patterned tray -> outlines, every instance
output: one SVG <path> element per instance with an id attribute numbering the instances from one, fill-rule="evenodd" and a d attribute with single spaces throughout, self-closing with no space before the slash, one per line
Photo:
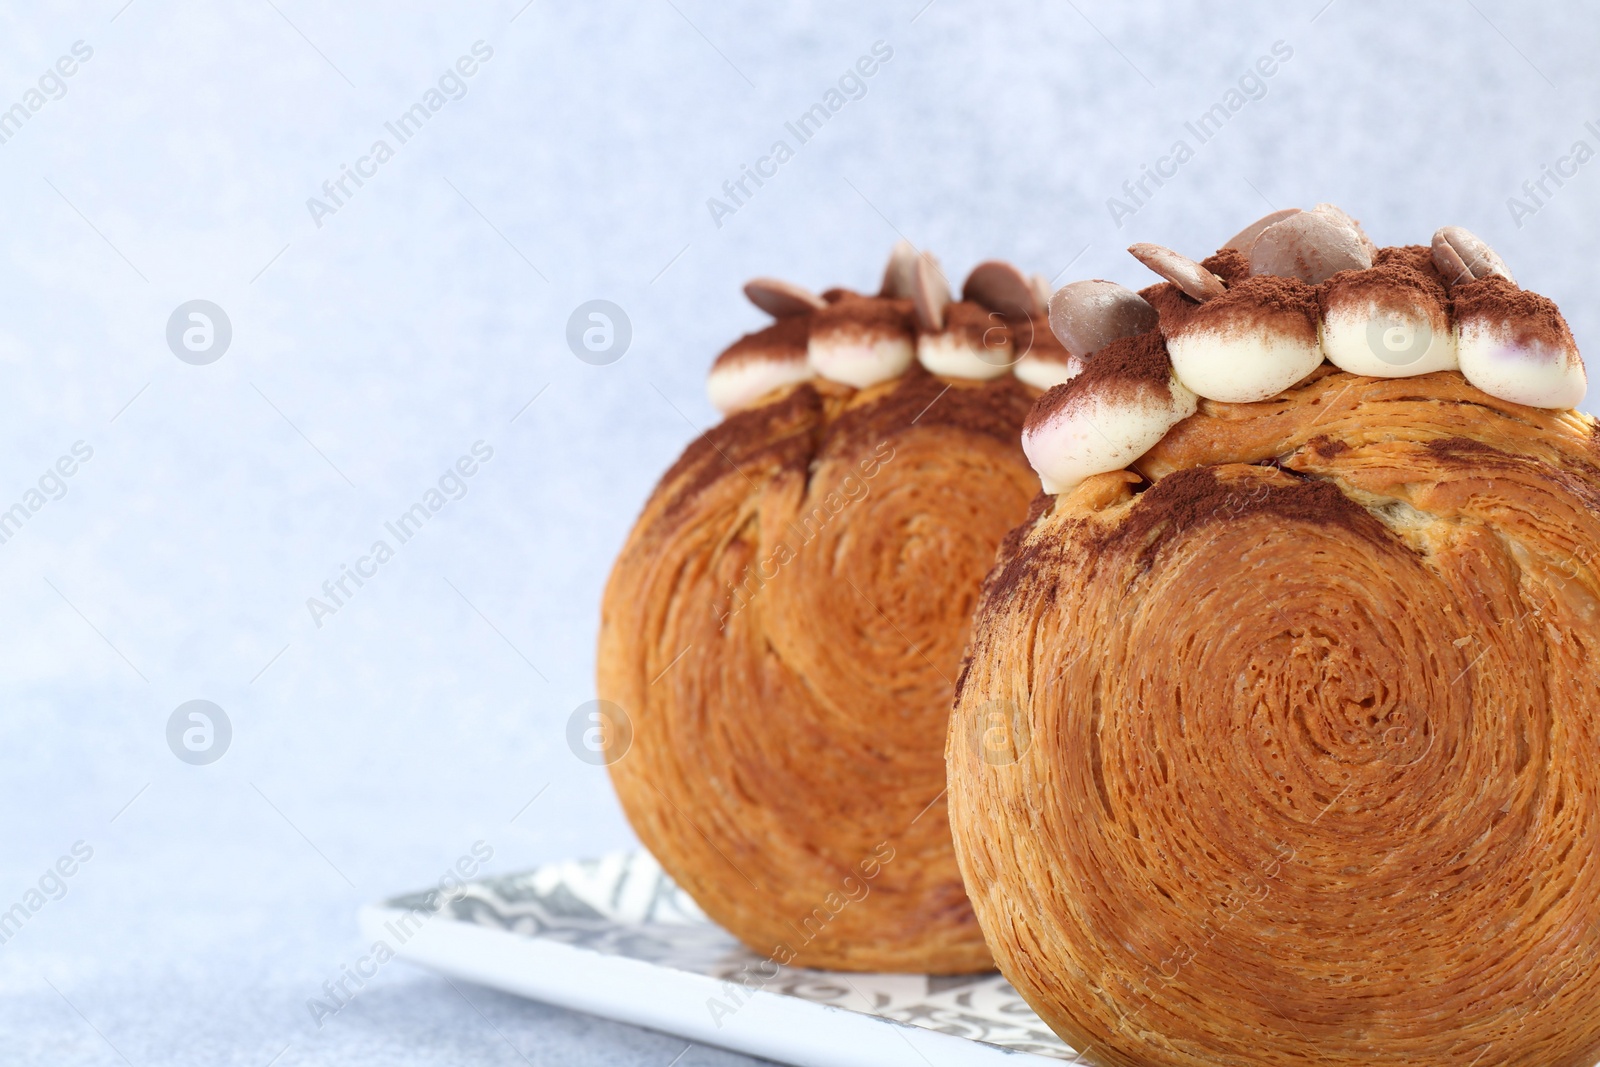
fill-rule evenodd
<path id="1" fill-rule="evenodd" d="M 749 951 L 709 920 L 643 851 L 548 865 L 532 871 L 474 882 L 448 899 L 438 889 L 405 895 L 360 910 L 365 934 L 386 943 L 396 955 L 456 976 L 552 1003 L 803 1067 L 947 1067 L 1073 1063 L 1079 1060 L 998 974 L 956 977 L 842 973 L 779 966 Z"/>

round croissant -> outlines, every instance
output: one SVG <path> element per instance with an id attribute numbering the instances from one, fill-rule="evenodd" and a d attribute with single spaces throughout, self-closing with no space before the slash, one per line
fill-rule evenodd
<path id="1" fill-rule="evenodd" d="M 632 746 L 610 769 L 622 804 L 642 842 L 709 915 L 750 947 L 783 963 L 850 970 L 958 973 L 993 967 L 954 860 L 945 808 L 943 749 L 954 683 L 981 581 L 1004 534 L 1025 515 L 1035 482 L 1017 441 L 1034 393 L 1010 376 L 990 381 L 941 379 L 913 366 L 898 377 L 859 390 L 820 379 L 789 386 L 758 406 L 734 413 L 695 442 L 662 479 L 621 552 L 603 598 L 599 691 L 631 719 Z"/>
<path id="2" fill-rule="evenodd" d="M 1600 865 L 1594 861 L 1600 802 L 1600 430 L 1589 416 L 1498 401 L 1449 371 L 1386 381 L 1324 368 L 1265 403 L 1203 402 L 1131 471 L 1094 475 L 1061 497 L 1040 496 L 984 586 L 948 741 L 950 815 L 965 880 L 999 966 L 1044 1019 L 1094 1063 L 1112 1065 L 1503 1064 L 1588 1067 L 1600 1054 Z"/>

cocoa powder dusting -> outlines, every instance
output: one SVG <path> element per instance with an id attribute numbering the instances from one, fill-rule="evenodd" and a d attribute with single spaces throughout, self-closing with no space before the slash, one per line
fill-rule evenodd
<path id="1" fill-rule="evenodd" d="M 1485 462 L 1492 462 L 1495 458 L 1511 459 L 1511 455 L 1478 440 L 1458 436 L 1454 437 L 1438 438 L 1427 441 L 1424 447 L 1434 458 L 1464 464 L 1477 464 Z"/>
<path id="2" fill-rule="evenodd" d="M 986 347 L 986 341 L 999 345 L 1002 336 L 1009 336 L 1008 328 L 1000 316 L 971 301 L 957 301 L 946 306 L 944 310 L 944 329 L 935 333 L 956 334 L 973 347 Z M 999 334 L 990 333 L 991 330 L 999 330 Z M 918 328 L 919 335 L 926 332 Z"/>
<path id="3" fill-rule="evenodd" d="M 1540 345 L 1557 351 L 1576 352 L 1576 345 L 1569 328 L 1555 303 L 1546 297 L 1517 287 L 1502 277 L 1493 275 L 1455 286 L 1451 291 L 1452 305 L 1455 319 L 1459 324 L 1478 319 L 1507 327 L 1514 342 L 1520 345 Z"/>
<path id="4" fill-rule="evenodd" d="M 983 598 L 994 598 L 999 601 L 1009 597 L 1018 580 L 1012 565 L 1027 543 L 1027 534 L 1034 532 L 1034 527 L 1056 501 L 1054 494 L 1041 491 L 1027 507 L 1027 517 L 1011 529 L 1000 542 L 1000 547 L 995 554 L 995 560 L 984 580 Z"/>
<path id="5" fill-rule="evenodd" d="M 1183 293 L 1177 286 L 1169 282 L 1161 282 L 1141 290 L 1137 293 L 1157 311 L 1159 327 L 1164 336 L 1172 336 L 1200 306 L 1199 302 Z"/>
<path id="6" fill-rule="evenodd" d="M 910 430 L 943 427 L 994 439 L 1019 449 L 1021 428 L 1031 402 L 1027 388 L 1009 376 L 980 384 L 949 386 L 914 364 L 889 390 L 866 404 L 849 407 L 829 425 L 821 392 L 812 384 L 802 384 L 778 401 L 734 413 L 693 440 L 661 480 L 658 491 L 672 493 L 671 512 L 676 512 L 718 479 L 745 475 L 757 480 L 779 469 L 807 470 L 821 451 L 870 451 Z"/>
<path id="7" fill-rule="evenodd" d="M 1118 339 L 1103 347 L 1088 359 L 1085 369 L 1073 382 L 1083 382 L 1085 387 L 1102 391 L 1117 386 L 1129 388 L 1149 387 L 1166 399 L 1170 399 L 1171 363 L 1164 340 L 1159 330 L 1153 329 L 1131 337 Z"/>
<path id="8" fill-rule="evenodd" d="M 1067 382 L 1053 387 L 1038 398 L 1028 416 L 1027 425 L 1034 426 L 1065 409 L 1090 400 L 1135 401 L 1148 398 L 1170 403 L 1172 373 L 1170 360 L 1164 339 L 1158 328 L 1141 334 L 1111 342 L 1090 357 L 1081 373 Z"/>
<path id="9" fill-rule="evenodd" d="M 1439 328 L 1447 329 L 1448 292 L 1435 271 L 1425 272 L 1414 265 L 1409 255 L 1396 255 L 1376 263 L 1372 268 L 1342 271 L 1329 278 L 1319 289 L 1319 307 L 1324 315 L 1344 304 L 1355 302 L 1369 302 L 1380 308 L 1406 312 L 1419 304 L 1436 308 Z"/>
<path id="10" fill-rule="evenodd" d="M 1041 492 L 1031 504 L 1028 516 L 1022 523 L 1007 534 L 997 554 L 995 563 L 984 582 L 980 603 L 1005 603 L 1014 598 L 1035 573 L 1043 573 L 1049 580 L 1056 564 L 1066 556 L 1067 531 L 1060 531 L 1058 535 L 1032 540 L 1028 538 L 1038 522 L 1048 511 L 1056 499 L 1054 495 Z M 1053 598 L 1053 590 L 1048 589 L 1041 591 L 1047 599 Z"/>
<path id="11" fill-rule="evenodd" d="M 1027 537 L 1039 520 L 1055 502 L 1055 495 L 1041 491 L 1034 497 L 1024 520 L 1005 535 L 997 551 L 995 561 L 985 581 L 985 595 L 989 594 L 992 586 L 996 596 L 1003 596 L 1006 590 L 997 587 L 1009 566 L 1022 550 Z"/>
<path id="12" fill-rule="evenodd" d="M 1224 283 L 1230 287 L 1250 276 L 1249 261 L 1245 253 L 1237 249 L 1226 248 L 1201 261 L 1201 265 L 1222 279 Z"/>
<path id="13" fill-rule="evenodd" d="M 842 292 L 812 315 L 812 336 L 821 337 L 830 335 L 839 337 L 882 336 L 912 336 L 915 327 L 911 300 L 879 297 L 865 297 L 849 292 Z"/>
<path id="14" fill-rule="evenodd" d="M 721 353 L 713 362 L 713 370 L 753 359 L 804 359 L 813 315 L 801 314 L 780 319 L 764 329 L 744 335 Z"/>
<path id="15" fill-rule="evenodd" d="M 1316 338 L 1319 311 L 1318 287 L 1294 278 L 1275 275 L 1256 275 L 1241 280 L 1232 286 L 1225 295 L 1196 306 L 1176 325 L 1180 330 L 1201 329 L 1258 328 L 1276 329 L 1311 338 Z M 1161 328 L 1170 337 L 1171 333 L 1164 316 Z"/>
<path id="16" fill-rule="evenodd" d="M 1446 279 L 1440 273 L 1434 261 L 1431 247 L 1427 245 L 1407 245 L 1381 247 L 1374 255 L 1374 267 L 1383 267 L 1391 264 L 1410 267 L 1420 272 L 1433 281 L 1447 287 Z"/>
<path id="17" fill-rule="evenodd" d="M 780 400 L 732 414 L 694 439 L 658 483 L 655 494 L 669 494 L 670 500 L 661 520 L 670 524 L 676 515 L 711 485 L 724 477 L 759 478 L 772 471 L 788 468 L 806 469 L 816 450 L 816 442 L 823 415 L 822 397 L 813 386 L 803 383 Z"/>
<path id="18" fill-rule="evenodd" d="M 1070 363 L 1071 358 L 1065 347 L 1053 333 L 1046 317 L 1016 318 L 1009 320 L 1016 359 L 1028 356 L 1065 365 Z"/>
<path id="19" fill-rule="evenodd" d="M 1309 479 L 1281 485 L 1262 478 L 1219 479 L 1214 467 L 1197 467 L 1169 474 L 1141 495 L 1121 523 L 1094 540 L 1091 550 L 1097 554 L 1119 550 L 1131 545 L 1140 545 L 1139 562 L 1147 569 L 1162 545 L 1192 529 L 1214 521 L 1234 521 L 1248 514 L 1269 514 L 1288 521 L 1344 528 L 1364 538 L 1386 545 L 1394 542 L 1385 527 L 1364 508 L 1350 499 L 1332 482 Z"/>
<path id="20" fill-rule="evenodd" d="M 1557 466 L 1528 455 L 1504 451 L 1478 440 L 1464 437 L 1448 437 L 1429 440 L 1425 446 L 1430 456 L 1448 466 L 1462 468 L 1470 475 L 1476 473 L 1481 475 L 1484 470 L 1523 471 L 1535 479 L 1577 499 L 1591 512 L 1600 513 L 1600 467 L 1578 461 Z"/>
<path id="21" fill-rule="evenodd" d="M 1306 443 L 1321 460 L 1330 460 L 1343 453 L 1350 451 L 1350 446 L 1346 441 L 1332 439 L 1326 435 L 1317 435 Z"/>
<path id="22" fill-rule="evenodd" d="M 824 433 L 826 439 L 818 449 L 870 452 L 882 442 L 912 430 L 943 427 L 997 440 L 1010 447 L 1020 449 L 1020 434 L 1032 399 L 1026 387 L 1009 375 L 983 383 L 948 385 L 915 363 L 886 392 L 869 403 L 847 408 Z"/>
<path id="23" fill-rule="evenodd" d="M 829 426 L 822 394 L 814 384 L 801 384 L 777 401 L 734 413 L 693 440 L 663 477 L 655 492 L 671 495 L 663 519 L 667 522 L 711 485 L 725 477 L 763 477 L 787 468 L 805 472 L 822 449 L 873 448 L 898 434 L 914 428 L 947 427 L 995 439 L 1019 449 L 1021 428 L 1031 403 L 1030 391 L 1011 376 L 980 384 L 948 387 L 915 363 L 886 392 L 866 404 L 849 407 Z M 835 328 L 912 332 L 910 301 L 860 296 L 844 290 L 829 290 L 830 307 L 811 314 L 782 319 L 767 328 L 745 336 L 718 357 L 716 365 L 790 352 L 803 359 L 808 337 L 830 318 Z M 963 319 L 981 319 L 983 330 L 997 326 L 976 304 L 971 314 L 957 313 Z"/>

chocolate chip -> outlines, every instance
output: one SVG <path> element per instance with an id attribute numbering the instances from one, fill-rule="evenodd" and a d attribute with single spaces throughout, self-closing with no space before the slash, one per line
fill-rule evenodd
<path id="1" fill-rule="evenodd" d="M 802 287 L 781 280 L 769 278 L 756 278 L 744 285 L 744 293 L 752 303 L 775 318 L 780 319 L 809 313 L 825 306 L 826 302 L 822 298 Z"/>
<path id="2" fill-rule="evenodd" d="M 1367 250 L 1369 257 L 1375 257 L 1379 247 L 1370 239 L 1361 226 L 1360 222 L 1335 205 L 1328 203 L 1320 203 L 1314 206 L 1313 211 L 1324 213 L 1341 221 L 1356 233 L 1363 245 Z"/>
<path id="3" fill-rule="evenodd" d="M 1486 243 L 1466 229 L 1458 226 L 1447 226 L 1439 229 L 1432 238 L 1432 256 L 1434 264 L 1450 286 L 1493 275 L 1505 278 L 1514 285 L 1515 281 L 1503 260 Z"/>
<path id="4" fill-rule="evenodd" d="M 950 293 L 948 283 L 935 258 L 928 252 L 915 257 L 912 269 L 911 295 L 914 313 L 919 329 L 925 332 L 936 332 L 943 329 L 945 321 L 945 310 L 950 301 Z"/>
<path id="5" fill-rule="evenodd" d="M 974 268 L 963 284 L 963 299 L 975 302 L 991 310 L 1009 316 L 1029 316 L 1042 313 L 1044 309 L 1027 277 L 1011 264 L 999 261 L 987 261 Z"/>
<path id="6" fill-rule="evenodd" d="M 1233 249 L 1247 254 L 1251 246 L 1263 231 L 1270 226 L 1300 212 L 1299 208 L 1289 208 L 1273 212 L 1257 220 L 1236 234 L 1221 246 L 1222 249 Z"/>
<path id="7" fill-rule="evenodd" d="M 1042 310 L 1048 308 L 1051 300 L 1051 292 L 1050 281 L 1044 276 L 1038 273 L 1029 276 L 1029 283 L 1038 307 Z"/>
<path id="8" fill-rule="evenodd" d="M 1264 229 L 1252 245 L 1248 256 L 1252 274 L 1294 277 L 1311 284 L 1318 284 L 1342 270 L 1371 268 L 1372 257 L 1358 229 L 1346 219 L 1329 211 L 1299 212 Z"/>
<path id="9" fill-rule="evenodd" d="M 908 240 L 901 239 L 893 247 L 884 275 L 879 295 L 899 299 L 909 299 L 913 297 L 914 273 L 917 250 Z"/>
<path id="10" fill-rule="evenodd" d="M 1168 248 L 1150 243 L 1139 243 L 1129 247 L 1128 251 L 1142 263 L 1195 300 L 1203 302 L 1223 295 L 1226 290 L 1222 280 L 1198 263 Z"/>
<path id="11" fill-rule="evenodd" d="M 1158 318 L 1155 308 L 1136 293 L 1116 283 L 1102 280 L 1086 280 L 1071 283 L 1056 292 L 1050 300 L 1049 315 L 1051 330 L 1072 357 L 1087 357 L 1114 341 L 1146 332 L 1156 327 Z"/>

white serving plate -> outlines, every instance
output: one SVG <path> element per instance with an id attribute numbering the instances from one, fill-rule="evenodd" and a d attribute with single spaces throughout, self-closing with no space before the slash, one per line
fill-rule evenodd
<path id="1" fill-rule="evenodd" d="M 690 1040 L 805 1067 L 953 1067 L 1052 1065 L 1080 1062 L 998 973 L 959 977 L 846 973 L 783 967 L 767 980 L 776 966 L 751 952 L 706 918 L 645 851 L 549 865 L 532 871 L 477 881 L 447 899 L 437 890 L 408 894 L 360 910 L 364 934 L 386 943 L 397 956 L 461 978 L 566 1007 L 682 1036 Z"/>

